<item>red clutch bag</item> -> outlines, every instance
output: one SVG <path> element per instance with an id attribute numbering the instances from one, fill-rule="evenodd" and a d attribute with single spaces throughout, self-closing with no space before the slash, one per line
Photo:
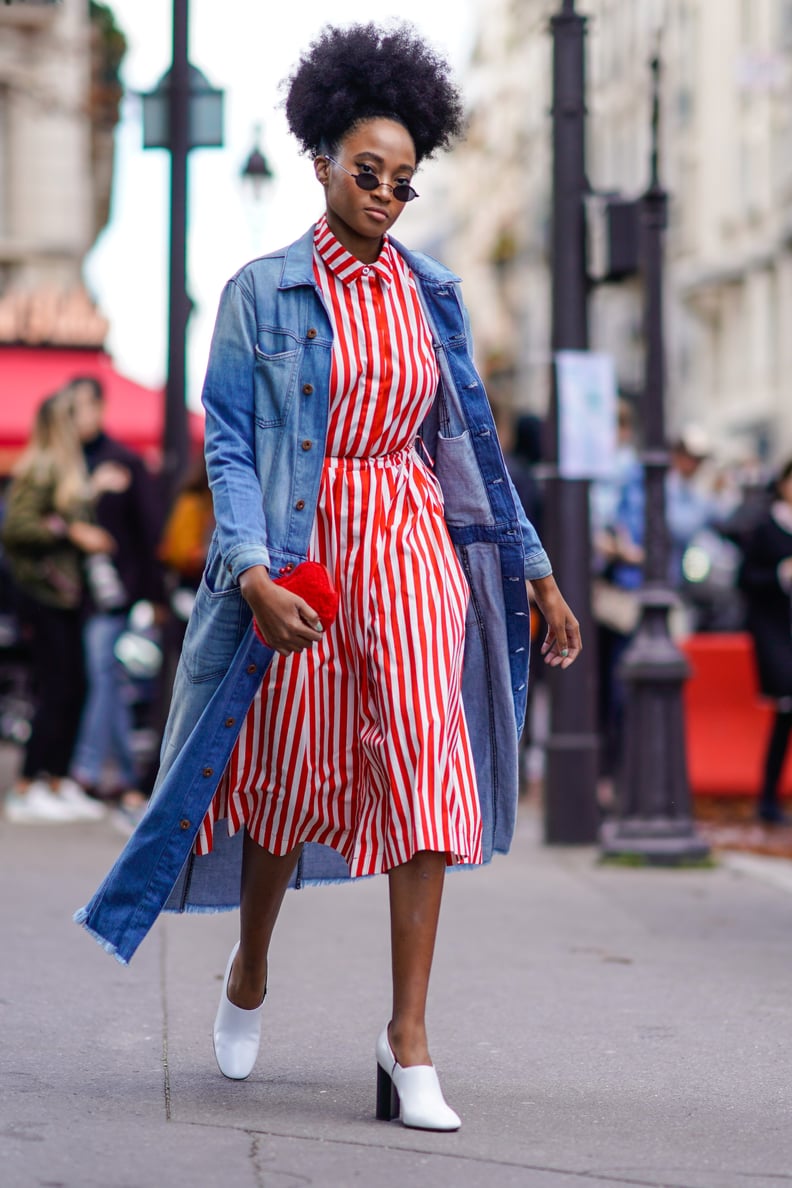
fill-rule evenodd
<path id="1" fill-rule="evenodd" d="M 339 595 L 333 586 L 330 575 L 325 566 L 317 562 L 305 561 L 296 566 L 294 570 L 280 578 L 274 579 L 276 583 L 302 598 L 315 612 L 321 621 L 323 629 L 327 630 L 332 624 L 337 616 L 339 601 Z M 267 645 L 254 618 L 254 631 L 261 642 Z"/>

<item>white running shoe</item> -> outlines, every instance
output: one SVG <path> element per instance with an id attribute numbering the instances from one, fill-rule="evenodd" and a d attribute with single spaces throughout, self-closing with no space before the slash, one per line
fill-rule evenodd
<path id="1" fill-rule="evenodd" d="M 72 810 L 75 819 L 82 820 L 100 820 L 106 815 L 106 807 L 98 801 L 89 796 L 78 782 L 69 777 L 64 777 L 59 780 L 57 798 L 61 800 Z"/>
<path id="2" fill-rule="evenodd" d="M 5 800 L 4 811 L 7 821 L 17 824 L 58 824 L 73 823 L 78 819 L 70 805 L 53 793 L 44 781 L 37 780 L 31 783 L 25 792 L 13 791 L 8 793 Z"/>

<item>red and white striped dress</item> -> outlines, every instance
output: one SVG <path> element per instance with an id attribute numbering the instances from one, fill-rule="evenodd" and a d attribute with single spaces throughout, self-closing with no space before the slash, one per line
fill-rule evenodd
<path id="1" fill-rule="evenodd" d="M 334 327 L 328 438 L 310 557 L 326 565 L 341 596 L 338 618 L 319 643 L 297 655 L 274 657 L 248 713 L 228 765 L 196 841 L 196 854 L 209 853 L 217 822 L 225 817 L 230 835 L 244 825 L 257 843 L 280 856 L 301 842 L 320 842 L 340 851 L 354 877 L 386 871 L 425 849 L 445 853 L 449 861 L 481 862 L 481 823 L 473 762 L 461 697 L 461 677 L 468 588 L 446 530 L 439 486 L 414 449 L 417 430 L 433 401 L 439 378 L 431 338 L 409 268 L 386 239 L 377 262 L 365 266 L 339 243 L 323 216 L 315 230 L 314 271 Z"/>

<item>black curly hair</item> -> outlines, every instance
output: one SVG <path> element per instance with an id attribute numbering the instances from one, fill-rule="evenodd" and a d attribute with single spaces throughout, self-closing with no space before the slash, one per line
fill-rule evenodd
<path id="1" fill-rule="evenodd" d="M 418 162 L 447 146 L 462 133 L 464 124 L 463 107 L 459 92 L 451 79 L 449 64 L 421 39 L 413 26 L 401 22 L 384 27 L 369 23 L 341 27 L 327 26 L 302 56 L 294 72 L 283 84 L 287 89 L 285 108 L 289 126 L 304 150 L 314 155 L 336 151 L 342 138 L 352 127 L 369 118 L 387 117 L 401 123 L 412 136 Z"/>

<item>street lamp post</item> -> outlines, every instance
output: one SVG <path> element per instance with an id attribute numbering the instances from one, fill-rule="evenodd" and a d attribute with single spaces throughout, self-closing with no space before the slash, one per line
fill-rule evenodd
<path id="1" fill-rule="evenodd" d="M 547 843 L 589 843 L 596 840 L 599 821 L 596 793 L 599 742 L 596 725 L 596 660 L 590 602 L 591 569 L 587 480 L 560 478 L 558 384 L 554 369 L 551 414 L 549 420 L 553 471 L 547 485 L 547 530 L 553 565 L 562 588 L 580 621 L 584 649 L 571 673 L 550 672 L 551 708 L 544 804 L 544 832 Z M 586 19 L 575 11 L 574 0 L 563 0 L 562 9 L 550 19 L 553 42 L 553 110 L 552 352 L 587 349 L 588 341 L 585 242 L 585 43 Z"/>
<path id="2" fill-rule="evenodd" d="M 186 408 L 186 333 L 192 303 L 187 293 L 186 276 L 189 125 L 188 0 L 173 0 L 173 58 L 170 79 L 170 124 L 169 133 L 171 164 L 169 281 L 169 324 L 163 460 L 165 479 L 172 495 L 186 467 L 189 457 L 188 422 Z"/>
<path id="3" fill-rule="evenodd" d="M 709 849 L 695 830 L 690 810 L 690 795 L 686 770 L 682 686 L 688 674 L 687 662 L 670 636 L 668 617 L 676 598 L 668 586 L 669 544 L 665 503 L 665 478 L 668 464 L 664 411 L 663 247 L 669 197 L 659 180 L 660 59 L 658 54 L 652 60 L 651 182 L 641 201 L 641 259 L 644 285 L 645 351 L 645 446 L 643 458 L 645 488 L 644 583 L 640 595 L 641 613 L 638 629 L 623 659 L 621 671 L 626 687 L 623 759 L 617 779 L 617 816 L 602 827 L 601 840 L 604 856 L 634 855 L 647 861 L 671 864 L 705 858 Z"/>
<path id="4" fill-rule="evenodd" d="M 172 495 L 189 461 L 189 443 L 186 401 L 186 334 L 192 304 L 187 291 L 188 153 L 194 147 L 222 147 L 223 93 L 211 87 L 203 74 L 188 62 L 188 0 L 173 0 L 172 65 L 153 91 L 143 96 L 144 148 L 168 148 L 171 159 L 168 327 L 168 351 L 163 444 L 163 475 L 168 493 Z"/>

